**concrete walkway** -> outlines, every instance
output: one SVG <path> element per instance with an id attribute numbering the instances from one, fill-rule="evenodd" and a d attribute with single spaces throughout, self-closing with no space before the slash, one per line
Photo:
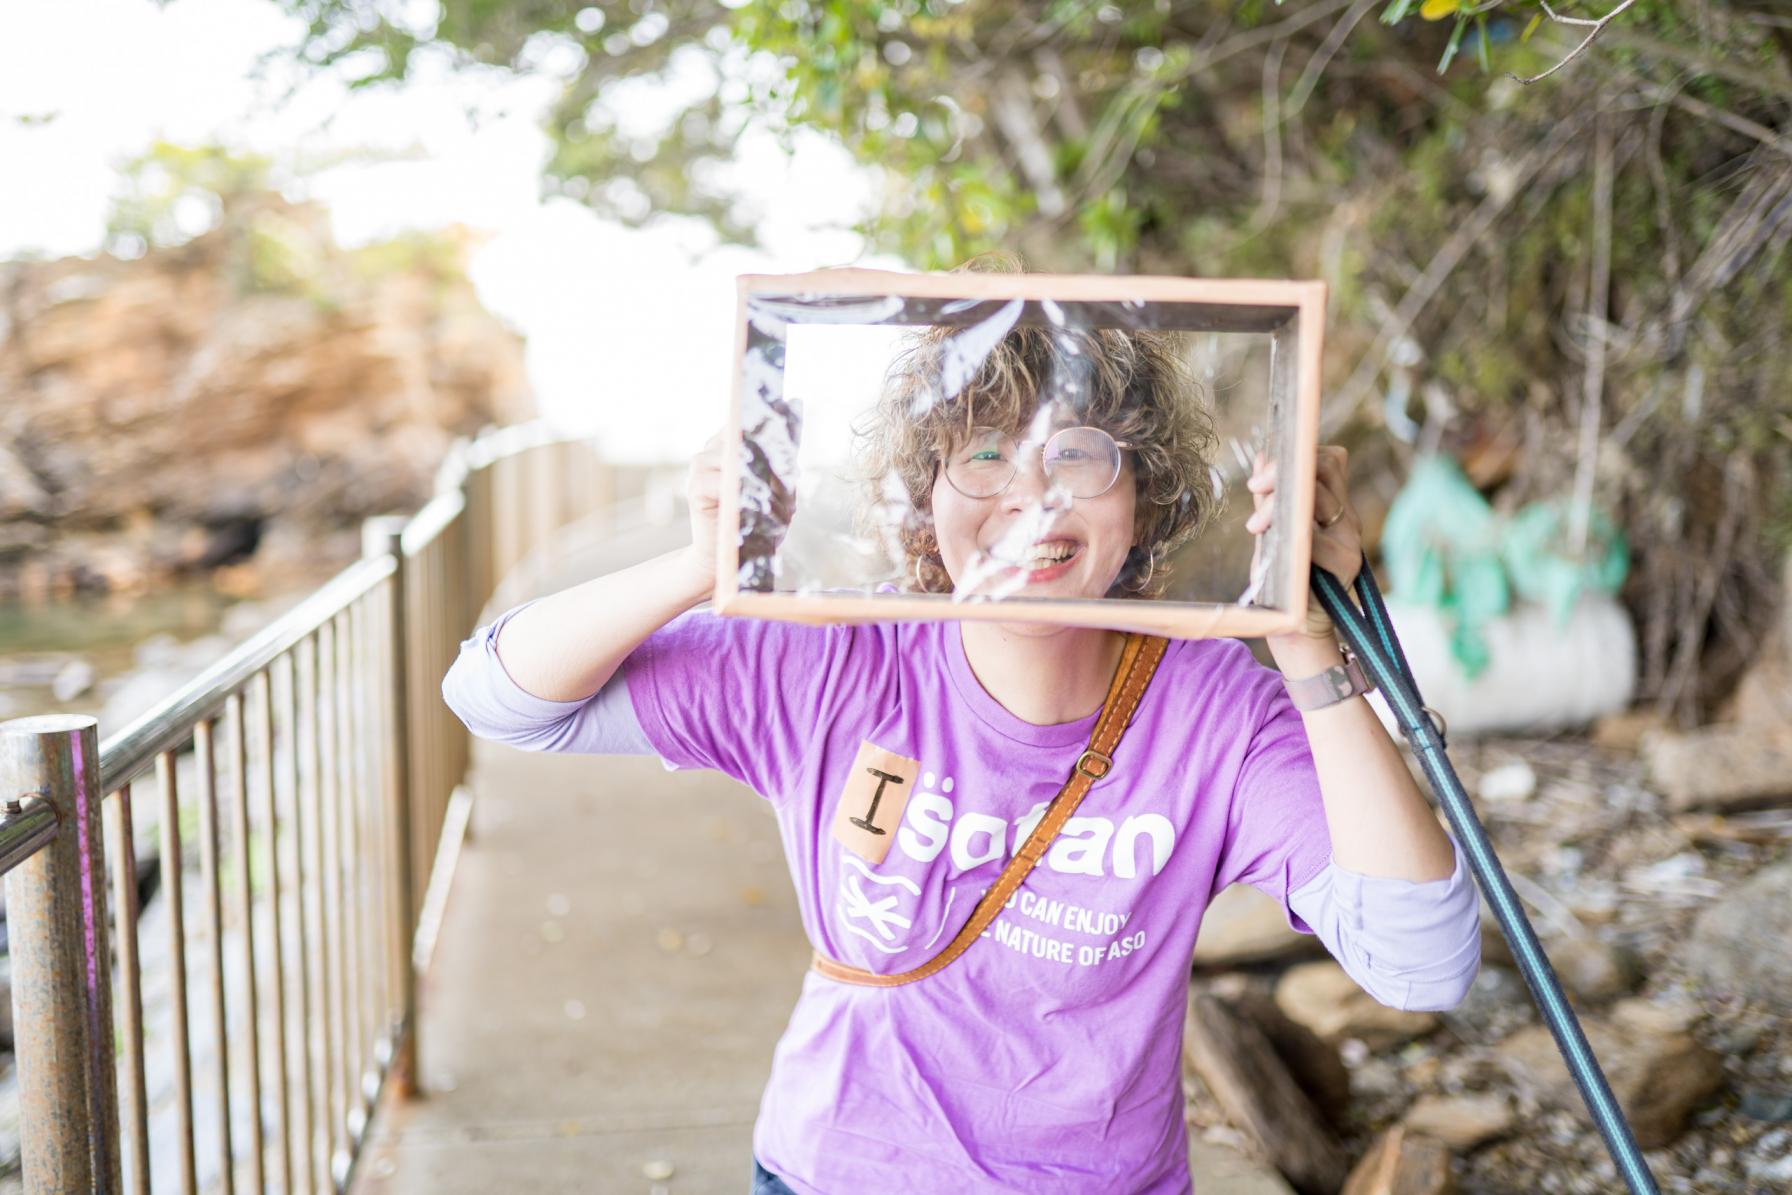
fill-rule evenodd
<path id="1" fill-rule="evenodd" d="M 420 993 L 422 1100 L 386 1103 L 377 1117 L 353 1188 L 357 1195 L 597 1192 L 743 1192 L 749 1184 L 751 1128 L 772 1051 L 795 1000 L 808 956 L 771 814 L 756 795 L 715 774 L 667 773 L 656 760 L 527 755 L 482 743 L 475 772 L 476 808 L 431 970 Z"/>

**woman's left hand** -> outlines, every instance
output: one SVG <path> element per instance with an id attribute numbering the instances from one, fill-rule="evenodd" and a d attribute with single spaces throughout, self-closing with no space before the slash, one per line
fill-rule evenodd
<path id="1" fill-rule="evenodd" d="M 1347 449 L 1337 445 L 1322 445 L 1318 447 L 1311 562 L 1329 571 L 1349 590 L 1360 568 L 1363 553 L 1361 521 L 1349 500 Z M 1254 510 L 1244 526 L 1254 535 L 1261 536 L 1273 523 L 1278 466 L 1260 451 L 1255 456 L 1255 469 L 1246 484 L 1254 499 Z M 1307 621 L 1301 636 L 1329 640 L 1335 635 L 1331 619 L 1319 604 L 1316 595 L 1310 594 Z"/>

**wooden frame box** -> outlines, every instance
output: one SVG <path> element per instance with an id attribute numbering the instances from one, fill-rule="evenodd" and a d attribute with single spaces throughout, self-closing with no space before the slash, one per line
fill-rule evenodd
<path id="1" fill-rule="evenodd" d="M 961 272 L 914 274 L 842 268 L 795 275 L 750 275 L 739 278 L 735 382 L 723 450 L 715 609 L 722 614 L 822 623 L 955 619 L 1055 623 L 1142 631 L 1182 638 L 1267 635 L 1297 629 L 1305 619 L 1312 532 L 1325 288 L 1323 282 Z M 1274 561 L 1248 603 L 1109 598 L 1058 600 L 1038 598 L 968 600 L 950 595 L 866 591 L 784 592 L 742 583 L 742 562 L 755 563 L 751 547 L 744 557 L 742 530 L 754 516 L 742 512 L 747 459 L 765 460 L 763 448 L 742 438 L 749 393 L 782 386 L 784 329 L 801 323 L 893 325 L 970 322 L 990 304 L 1007 304 L 1025 322 L 1175 331 L 1260 333 L 1269 337 L 1269 405 L 1282 448 L 1274 524 Z"/>

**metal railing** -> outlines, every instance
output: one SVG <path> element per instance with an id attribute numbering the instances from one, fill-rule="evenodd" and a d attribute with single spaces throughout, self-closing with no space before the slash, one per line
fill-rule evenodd
<path id="1" fill-rule="evenodd" d="M 413 518 L 368 520 L 362 558 L 157 707 L 101 743 L 94 718 L 52 715 L 0 722 L 0 871 L 6 873 L 24 1181 L 30 1195 L 82 1192 L 343 1192 L 383 1088 L 411 1091 L 416 1078 L 417 992 L 466 822 L 469 736 L 439 698 L 439 683 L 483 607 L 573 524 L 613 518 L 618 503 L 668 479 L 665 470 L 606 466 L 590 445 L 527 424 L 457 444 L 438 477 L 435 497 Z M 138 855 L 153 844 L 154 873 L 139 874 Z M 139 907 L 152 881 L 158 898 Z"/>

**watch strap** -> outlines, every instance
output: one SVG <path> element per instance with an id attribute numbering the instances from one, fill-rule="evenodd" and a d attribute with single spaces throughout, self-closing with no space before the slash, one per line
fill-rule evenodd
<path id="1" fill-rule="evenodd" d="M 1314 676 L 1299 678 L 1283 678 L 1295 709 L 1305 712 L 1320 709 L 1372 691 L 1375 686 L 1366 676 L 1359 661 L 1352 657 Z"/>

